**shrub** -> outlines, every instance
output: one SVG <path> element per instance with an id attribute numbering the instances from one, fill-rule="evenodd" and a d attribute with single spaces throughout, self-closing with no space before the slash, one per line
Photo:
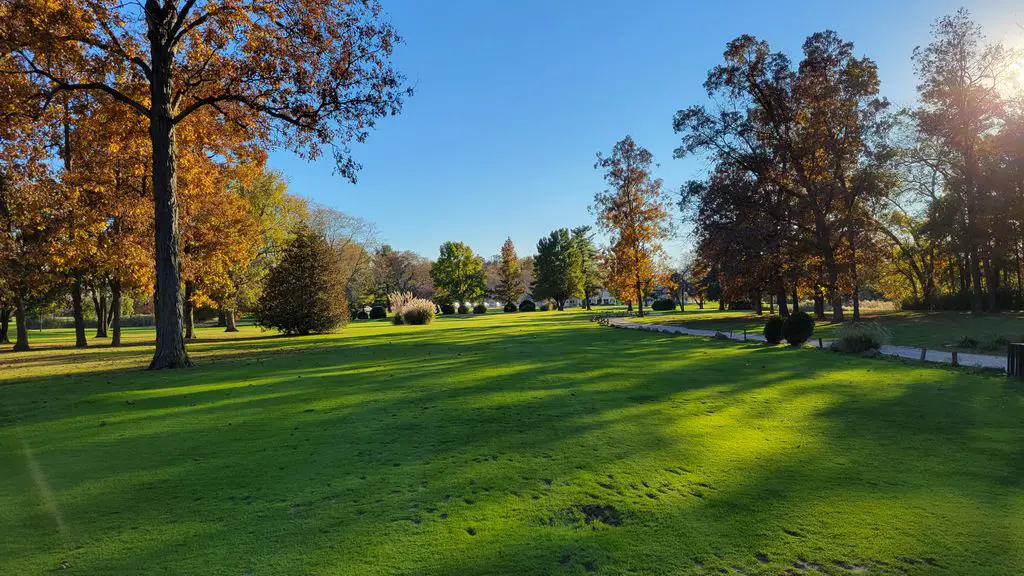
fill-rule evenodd
<path id="1" fill-rule="evenodd" d="M 441 304 L 440 309 L 442 315 L 453 315 L 456 311 L 455 307 L 451 304 Z"/>
<path id="2" fill-rule="evenodd" d="M 763 333 L 767 343 L 773 345 L 779 344 L 783 338 L 783 328 L 785 321 L 781 316 L 773 315 L 768 318 L 765 324 Z"/>
<path id="3" fill-rule="evenodd" d="M 971 336 L 965 336 L 960 339 L 957 345 L 958 347 L 965 348 L 977 348 L 979 344 L 978 340 Z"/>
<path id="4" fill-rule="evenodd" d="M 435 317 L 435 308 L 433 304 L 426 300 L 422 300 L 418 299 L 416 303 L 410 304 L 407 308 L 403 310 L 402 317 L 402 323 L 412 325 L 425 325 L 430 323 Z"/>
<path id="5" fill-rule="evenodd" d="M 852 322 L 845 323 L 840 327 L 837 345 L 838 349 L 844 352 L 857 354 L 879 349 L 890 341 L 892 336 L 889 330 L 876 322 Z"/>
<path id="6" fill-rule="evenodd" d="M 468 314 L 470 310 L 469 309 L 467 305 L 463 303 L 459 305 L 458 310 L 458 314 Z"/>
<path id="7" fill-rule="evenodd" d="M 539 311 L 544 312 L 548 311 L 552 309 L 551 305 L 549 303 L 545 302 L 540 305 L 539 310 Z"/>
<path id="8" fill-rule="evenodd" d="M 513 303 L 510 302 L 504 306 L 504 312 L 508 313 L 512 313 L 517 311 L 517 306 Z"/>
<path id="9" fill-rule="evenodd" d="M 656 300 L 651 304 L 651 309 L 655 311 L 672 311 L 676 309 L 676 304 L 674 300 L 670 298 Z"/>
<path id="10" fill-rule="evenodd" d="M 393 323 L 397 325 L 405 324 L 416 325 L 428 324 L 434 319 L 436 312 L 436 305 L 428 300 L 415 297 L 410 291 L 405 293 L 393 293 L 388 295 L 388 299 L 392 306 L 394 312 Z"/>
<path id="11" fill-rule="evenodd" d="M 261 326 L 275 329 L 288 335 L 303 335 L 334 330 L 344 325 L 350 318 L 345 292 L 345 281 L 335 251 L 324 237 L 309 228 L 298 230 L 294 239 L 288 244 L 280 261 L 269 270 L 264 289 L 254 309 L 255 321 Z"/>
<path id="12" fill-rule="evenodd" d="M 474 314 L 483 314 L 487 312 L 487 307 L 483 304 L 481 303 L 474 306 L 473 310 L 472 310 Z"/>
<path id="13" fill-rule="evenodd" d="M 364 320 L 369 319 L 369 316 L 366 310 L 360 309 L 356 315 L 357 319 Z"/>
<path id="14" fill-rule="evenodd" d="M 533 301 L 529 300 L 525 300 L 519 304 L 519 311 L 524 312 L 534 312 L 536 309 L 536 305 Z"/>
<path id="15" fill-rule="evenodd" d="M 800 311 L 792 313 L 784 322 L 783 327 L 783 334 L 785 338 L 791 345 L 796 346 L 802 345 L 810 338 L 813 333 L 815 324 L 813 318 L 806 312 Z"/>
<path id="16" fill-rule="evenodd" d="M 370 319 L 379 319 L 386 318 L 387 314 L 386 308 L 382 306 L 373 306 L 370 311 L 369 315 Z"/>
<path id="17" fill-rule="evenodd" d="M 750 301 L 746 300 L 741 300 L 737 301 L 729 302 L 727 306 L 728 310 L 732 311 L 751 310 L 753 309 L 753 305 Z"/>

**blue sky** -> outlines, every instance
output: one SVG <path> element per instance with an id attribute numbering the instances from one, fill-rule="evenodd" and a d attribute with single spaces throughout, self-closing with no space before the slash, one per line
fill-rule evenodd
<path id="1" fill-rule="evenodd" d="M 913 103 L 916 83 L 910 58 L 914 46 L 927 43 L 930 24 L 938 17 L 966 5 L 991 38 L 1024 46 L 1024 2 L 1005 0 L 950 2 L 944 0 L 692 2 L 681 1 L 590 2 L 528 0 L 517 2 L 382 0 L 391 19 L 406 39 L 394 61 L 416 89 L 401 115 L 381 121 L 367 143 L 354 147 L 354 155 L 364 167 L 355 186 L 334 174 L 330 158 L 309 163 L 283 151 L 271 155 L 270 165 L 285 172 L 292 191 L 375 223 L 384 242 L 434 258 L 443 240 L 467 241 L 484 258 L 498 253 L 501 243 L 510 235 L 522 256 L 533 252 L 538 238 L 556 228 L 594 223 L 588 207 L 604 182 L 593 166 L 597 151 L 607 151 L 627 133 L 652 151 L 659 165 L 656 173 L 673 199 L 683 181 L 703 175 L 706 162 L 671 158 L 678 141 L 670 124 L 675 110 L 706 101 L 702 86 L 707 70 L 719 62 L 726 42 L 748 32 L 797 58 L 803 38 L 816 31 L 832 28 L 879 64 L 883 94 L 899 106 Z M 666 245 L 672 257 L 684 251 L 689 243 L 684 232 Z"/>

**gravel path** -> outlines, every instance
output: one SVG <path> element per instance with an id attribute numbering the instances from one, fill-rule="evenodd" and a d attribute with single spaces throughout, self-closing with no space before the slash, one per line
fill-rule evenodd
<path id="1" fill-rule="evenodd" d="M 643 330 L 663 333 L 705 337 L 712 337 L 719 333 L 723 334 L 733 340 L 742 341 L 757 341 L 761 342 L 765 340 L 762 334 L 752 333 L 722 332 L 711 330 L 701 330 L 682 327 L 647 323 L 632 322 L 625 318 L 613 318 L 608 321 L 610 325 L 622 328 Z M 1006 357 L 991 355 L 959 352 L 957 358 L 958 364 L 962 366 L 991 369 L 1006 370 L 1007 362 Z M 921 349 L 912 347 L 888 345 L 883 345 L 880 352 L 884 355 L 920 361 Z M 952 365 L 952 352 L 933 350 L 928 349 L 926 354 L 925 362 Z M 823 340 L 820 345 L 827 347 L 833 342 L 829 340 Z M 819 342 L 815 339 L 807 345 L 816 348 Z"/>

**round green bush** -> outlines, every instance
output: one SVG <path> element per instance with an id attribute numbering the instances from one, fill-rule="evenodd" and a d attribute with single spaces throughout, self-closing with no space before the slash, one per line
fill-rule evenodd
<path id="1" fill-rule="evenodd" d="M 784 322 L 783 327 L 783 334 L 787 342 L 794 346 L 798 346 L 803 344 L 809 340 L 813 333 L 815 324 L 813 318 L 805 312 L 800 311 L 792 313 Z"/>
<path id="2" fill-rule="evenodd" d="M 487 312 L 487 307 L 483 304 L 482 303 L 474 306 L 473 311 L 474 314 L 483 314 Z"/>
<path id="3" fill-rule="evenodd" d="M 428 324 L 435 318 L 435 309 L 428 307 L 413 307 L 403 311 L 402 316 L 402 320 L 404 324 L 415 325 L 423 325 Z"/>
<path id="4" fill-rule="evenodd" d="M 765 324 L 763 333 L 767 343 L 773 345 L 779 344 L 783 338 L 783 329 L 785 321 L 781 316 L 773 315 L 768 318 Z"/>
<path id="5" fill-rule="evenodd" d="M 369 315 L 370 319 L 379 319 L 386 318 L 387 314 L 386 308 L 382 306 L 372 306 L 371 310 Z"/>
<path id="6" fill-rule="evenodd" d="M 534 302 L 530 300 L 525 300 L 519 304 L 519 310 L 522 312 L 533 312 L 536 310 L 536 306 Z"/>
<path id="7" fill-rule="evenodd" d="M 364 320 L 369 319 L 369 317 L 368 313 L 364 310 L 359 310 L 357 314 L 357 319 Z"/>
<path id="8" fill-rule="evenodd" d="M 470 310 L 469 309 L 465 304 L 460 304 L 458 308 L 458 314 L 468 314 Z"/>
<path id="9" fill-rule="evenodd" d="M 440 306 L 441 314 L 446 315 L 453 315 L 456 311 L 455 307 L 451 304 L 443 304 Z"/>
<path id="10" fill-rule="evenodd" d="M 517 306 L 513 303 L 509 303 L 504 306 L 504 312 L 508 313 L 512 313 L 517 311 Z"/>
<path id="11" fill-rule="evenodd" d="M 655 311 L 672 311 L 676 309 L 676 304 L 674 300 L 670 298 L 666 298 L 664 299 L 659 299 L 654 301 L 651 306 L 651 309 Z"/>
<path id="12" fill-rule="evenodd" d="M 539 309 L 541 312 L 545 312 L 550 310 L 552 309 L 551 305 L 545 302 L 540 305 Z"/>

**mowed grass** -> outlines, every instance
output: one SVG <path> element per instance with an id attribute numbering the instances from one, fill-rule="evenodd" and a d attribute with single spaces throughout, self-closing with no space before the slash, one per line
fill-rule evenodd
<path id="1" fill-rule="evenodd" d="M 1024 312 L 1008 312 L 976 316 L 968 312 L 873 311 L 862 311 L 862 319 L 875 321 L 884 326 L 892 333 L 892 344 L 937 349 L 954 349 L 993 354 L 1005 354 L 1005 342 L 1024 342 Z M 641 321 L 684 326 L 695 329 L 761 333 L 768 315 L 767 306 L 763 315 L 759 316 L 749 311 L 720 311 L 707 308 L 703 311 L 689 305 L 686 311 L 664 312 L 654 312 Z M 838 338 L 841 324 L 828 321 L 817 321 L 814 336 L 829 340 Z M 966 336 L 973 339 L 979 346 L 967 348 L 960 345 Z"/>
<path id="2" fill-rule="evenodd" d="M 1003 378 L 779 347 L 774 348 L 598 327 L 579 312 L 444 317 L 426 328 L 361 321 L 334 335 L 277 339 L 248 328 L 236 336 L 205 328 L 192 350 L 199 367 L 181 372 L 145 372 L 151 333 L 133 330 L 123 350 L 49 348 L 0 358 L 0 574 L 334 575 L 411 574 L 949 574 L 1024 574 L 1024 392 Z M 67 344 L 71 334 L 63 331 L 35 341 L 41 346 Z"/>

